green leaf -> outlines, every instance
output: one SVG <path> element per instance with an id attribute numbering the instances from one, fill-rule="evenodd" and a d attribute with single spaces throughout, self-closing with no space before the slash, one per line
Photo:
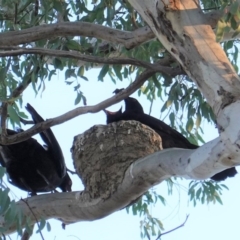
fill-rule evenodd
<path id="1" fill-rule="evenodd" d="M 77 93 L 77 96 L 74 103 L 76 105 L 81 101 L 82 95 L 79 93 Z"/>
<path id="2" fill-rule="evenodd" d="M 226 23 L 221 19 L 220 19 L 217 24 L 216 31 L 216 41 L 219 42 L 222 40 L 224 33 L 224 28 L 226 27 Z"/>
<path id="3" fill-rule="evenodd" d="M 190 132 L 191 132 L 193 127 L 194 123 L 192 118 L 191 118 L 189 119 L 188 120 L 186 126 L 187 131 Z"/>
<path id="4" fill-rule="evenodd" d="M 86 81 L 88 81 L 88 78 L 84 76 L 80 76 L 80 78 Z"/>
<path id="5" fill-rule="evenodd" d="M 74 91 L 76 91 L 80 88 L 80 84 L 76 84 L 78 85 L 74 86 Z"/>
<path id="6" fill-rule="evenodd" d="M 46 224 L 46 220 L 45 219 L 41 219 L 38 225 L 38 229 L 37 229 L 36 233 L 40 233 L 38 232 L 42 231 Z"/>
<path id="7" fill-rule="evenodd" d="M 28 119 L 28 117 L 25 113 L 25 112 L 18 111 L 18 116 L 22 118 Z"/>
<path id="8" fill-rule="evenodd" d="M 226 50 L 228 50 L 232 48 L 233 46 L 233 41 L 228 41 L 224 43 L 225 49 Z"/>
<path id="9" fill-rule="evenodd" d="M 7 68 L 4 67 L 0 67 L 0 78 L 2 83 L 3 79 L 5 79 L 6 78 Z"/>
<path id="10" fill-rule="evenodd" d="M 2 214 L 6 212 L 9 207 L 10 203 L 10 199 L 8 195 L 9 193 L 9 189 L 0 189 L 0 214 Z"/>
<path id="11" fill-rule="evenodd" d="M 124 78 L 127 78 L 129 74 L 128 72 L 128 68 L 126 67 L 124 67 L 124 73 L 123 74 Z"/>
<path id="12" fill-rule="evenodd" d="M 115 73 L 118 78 L 118 79 L 122 81 L 122 76 L 121 72 L 122 66 L 120 65 L 113 65 L 113 69 Z"/>
<path id="13" fill-rule="evenodd" d="M 199 199 L 202 189 L 200 188 L 199 188 L 196 193 L 196 198 Z"/>
<path id="14" fill-rule="evenodd" d="M 98 80 L 103 82 L 104 78 L 107 73 L 109 69 L 109 65 L 104 65 L 101 70 L 98 77 Z"/>
<path id="15" fill-rule="evenodd" d="M 229 10 L 232 15 L 238 14 L 237 13 L 239 10 L 239 5 L 238 1 L 234 1 L 236 2 L 231 3 Z"/>
<path id="16" fill-rule="evenodd" d="M 66 44 L 66 46 L 70 49 L 68 50 L 72 50 L 81 51 L 82 48 L 80 44 L 74 40 L 69 40 Z"/>
<path id="17" fill-rule="evenodd" d="M 201 122 L 201 116 L 198 112 L 197 115 L 197 116 L 195 124 L 197 128 L 200 126 Z"/>
<path id="18" fill-rule="evenodd" d="M 196 130 L 195 136 L 196 134 L 197 139 L 204 144 L 206 142 L 204 140 Z"/>
<path id="19" fill-rule="evenodd" d="M 12 105 L 8 105 L 8 112 L 9 116 L 12 121 L 18 123 L 16 124 L 20 125 L 20 120 L 18 115 L 15 109 Z"/>
<path id="20" fill-rule="evenodd" d="M 75 70 L 73 69 L 67 69 L 65 72 L 65 80 L 69 78 L 74 77 L 76 78 Z"/>
<path id="21" fill-rule="evenodd" d="M 49 222 L 47 222 L 46 227 L 47 227 L 47 231 L 50 232 L 51 230 L 51 226 Z"/>
<path id="22" fill-rule="evenodd" d="M 175 120 L 175 115 L 172 111 L 169 115 L 170 122 L 172 127 L 174 126 Z"/>
<path id="23" fill-rule="evenodd" d="M 154 83 L 154 84 L 157 88 L 158 89 L 160 90 L 161 88 L 161 84 L 160 83 L 154 75 L 152 78 L 151 78 Z"/>
<path id="24" fill-rule="evenodd" d="M 66 81 L 64 82 L 68 85 L 71 85 L 74 81 Z"/>
<path id="25" fill-rule="evenodd" d="M 18 213 L 17 209 L 18 209 L 15 201 L 14 200 L 10 202 L 8 210 L 6 214 L 6 218 L 10 219 L 13 223 L 16 219 L 16 217 Z"/>
<path id="26" fill-rule="evenodd" d="M 229 188 L 224 184 L 219 185 L 225 188 L 225 189 L 229 190 Z"/>
<path id="27" fill-rule="evenodd" d="M 0 178 L 1 180 L 6 172 L 6 168 L 0 166 Z"/>
<path id="28" fill-rule="evenodd" d="M 160 200 L 163 205 L 166 205 L 166 201 L 165 198 L 160 195 L 158 195 L 159 200 Z"/>
<path id="29" fill-rule="evenodd" d="M 237 29 L 239 25 L 236 21 L 234 17 L 232 17 L 230 23 L 232 28 L 235 30 Z"/>
<path id="30" fill-rule="evenodd" d="M 12 69 L 14 73 L 15 73 L 17 77 L 22 77 L 21 73 L 19 69 L 19 65 L 12 65 Z"/>
<path id="31" fill-rule="evenodd" d="M 221 199 L 217 194 L 215 197 L 218 202 L 222 205 L 223 205 L 223 203 Z"/>
<path id="32" fill-rule="evenodd" d="M 170 99 L 168 100 L 167 100 L 166 105 L 167 109 L 170 105 L 171 106 L 173 101 Z"/>
<path id="33" fill-rule="evenodd" d="M 82 77 L 84 74 L 84 70 L 85 70 L 83 66 L 82 66 L 80 67 L 79 68 L 77 74 L 78 76 Z"/>
<path id="34" fill-rule="evenodd" d="M 64 65 L 61 60 L 62 59 L 56 58 L 54 58 L 53 63 L 53 67 L 54 65 L 55 69 L 58 69 L 63 70 L 64 66 Z"/>

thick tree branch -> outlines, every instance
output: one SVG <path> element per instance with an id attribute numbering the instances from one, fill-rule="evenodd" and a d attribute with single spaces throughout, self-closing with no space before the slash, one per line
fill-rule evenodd
<path id="1" fill-rule="evenodd" d="M 14 46 L 22 44 L 25 44 L 36 41 L 55 37 L 72 36 L 80 36 L 93 37 L 115 43 L 122 44 L 126 49 L 131 49 L 137 46 L 154 38 L 155 36 L 151 29 L 147 26 L 143 27 L 131 32 L 127 31 L 123 31 L 99 25 L 91 23 L 83 22 L 60 22 L 55 24 L 43 25 L 17 31 L 12 31 L 8 32 L 0 33 L 0 46 Z M 217 10 L 206 14 L 203 14 L 205 19 L 205 24 L 209 24 L 213 28 L 215 28 L 217 22 L 222 16 L 222 12 Z"/>
<path id="2" fill-rule="evenodd" d="M 86 62 L 98 63 L 103 64 L 129 64 L 146 68 L 158 71 L 168 75 L 172 77 L 174 77 L 177 75 L 184 74 L 184 72 L 180 67 L 174 68 L 166 66 L 161 66 L 161 59 L 157 64 L 153 64 L 133 58 L 126 58 L 122 57 L 114 58 L 106 58 L 89 55 L 82 54 L 76 51 L 65 51 L 49 49 L 39 48 L 30 48 L 6 47 L 2 46 L 4 47 L 0 47 L 0 49 L 7 49 L 12 51 L 0 51 L 0 56 L 2 57 L 11 56 L 15 56 L 27 54 L 40 54 L 46 56 L 62 57 L 80 60 Z"/>
<path id="3" fill-rule="evenodd" d="M 25 44 L 36 41 L 44 39 L 48 39 L 61 36 L 80 36 L 93 37 L 115 43 L 121 44 L 128 49 L 130 49 L 154 38 L 154 34 L 152 32 L 150 28 L 146 27 L 141 28 L 134 31 L 133 32 L 123 31 L 99 25 L 91 23 L 83 22 L 62 22 L 54 24 L 43 25 L 21 30 L 17 31 L 12 31 L 0 33 L 0 46 L 13 46 L 21 44 Z"/>
<path id="4" fill-rule="evenodd" d="M 172 176 L 180 176 L 185 178 L 198 179 L 205 179 L 227 168 L 240 163 L 240 157 L 237 152 L 234 156 L 225 146 L 221 139 L 218 138 L 210 142 L 195 150 L 179 149 L 168 149 L 157 152 L 135 161 L 126 171 L 122 183 L 118 186 L 117 191 L 113 192 L 110 198 L 105 199 L 97 198 L 92 200 L 87 192 L 76 192 L 62 193 L 46 194 L 32 197 L 28 199 L 28 206 L 20 200 L 17 205 L 22 211 L 24 215 L 30 218 L 30 223 L 35 223 L 35 218 L 39 219 L 42 218 L 46 219 L 55 218 L 61 220 L 66 224 L 75 223 L 81 221 L 90 221 L 102 218 L 126 206 L 153 186 Z M 16 230 L 16 225 L 9 227 L 5 234 L 9 234 Z M 4 220 L 2 216 L 0 219 L 0 226 L 4 226 Z M 34 217 L 31 212 L 34 211 Z M 229 158 L 231 155 L 231 161 Z"/>

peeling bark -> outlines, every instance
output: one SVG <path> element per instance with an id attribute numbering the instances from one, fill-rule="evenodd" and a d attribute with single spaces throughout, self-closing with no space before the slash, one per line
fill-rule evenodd
<path id="1" fill-rule="evenodd" d="M 133 0 L 129 0 L 130 4 L 134 7 L 148 24 L 162 44 L 181 65 L 190 78 L 194 81 L 209 103 L 215 113 L 220 132 L 221 141 L 223 142 L 225 150 L 229 149 L 228 154 L 233 154 L 235 160 L 237 160 L 240 140 L 239 120 L 240 104 L 240 83 L 239 78 L 228 59 L 220 44 L 216 42 L 216 38 L 211 26 L 206 24 L 204 17 L 201 10 L 195 1 L 184 0 L 168 1 L 154 0 L 156 1 Z M 230 160 L 233 157 L 229 156 Z"/>
<path id="2" fill-rule="evenodd" d="M 240 82 L 238 76 L 233 68 L 221 46 L 216 41 L 215 35 L 210 25 L 206 25 L 203 14 L 194 1 L 185 0 L 181 0 L 165 2 L 160 0 L 151 1 L 137 0 L 129 0 L 130 4 L 137 10 L 153 31 L 157 37 L 164 46 L 176 59 L 182 66 L 188 75 L 197 85 L 199 89 L 206 98 L 213 109 L 214 113 L 218 116 L 223 108 L 240 98 Z"/>

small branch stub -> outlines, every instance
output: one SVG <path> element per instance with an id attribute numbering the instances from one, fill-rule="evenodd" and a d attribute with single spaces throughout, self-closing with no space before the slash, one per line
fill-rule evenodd
<path id="1" fill-rule="evenodd" d="M 106 125 L 100 125 L 94 126 L 82 134 L 75 136 L 72 149 L 72 155 L 75 168 L 85 187 L 85 191 L 89 193 L 92 198 L 100 197 L 104 199 L 108 198 L 113 193 L 117 190 L 117 188 L 122 181 L 124 177 L 125 172 L 130 165 L 139 158 L 144 157 L 157 151 L 162 150 L 162 141 L 160 136 L 153 130 L 147 126 L 135 121 L 122 121 Z"/>

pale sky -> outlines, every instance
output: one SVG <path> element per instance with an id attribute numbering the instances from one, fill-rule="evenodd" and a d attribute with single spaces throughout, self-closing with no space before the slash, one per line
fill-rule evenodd
<path id="1" fill-rule="evenodd" d="M 213 239 L 224 240 L 228 239 L 235 240 L 240 239 L 240 231 L 239 227 L 240 209 L 239 205 L 240 199 L 239 185 L 240 179 L 239 174 L 233 179 L 228 179 L 223 183 L 229 187 L 229 191 L 224 190 L 222 197 L 223 205 L 217 204 L 201 205 L 199 202 L 195 208 L 190 201 L 187 193 L 188 185 L 191 180 L 179 180 L 179 184 L 174 187 L 173 195 L 167 196 L 166 182 L 155 187 L 159 194 L 165 197 L 166 201 L 166 206 L 159 204 L 151 209 L 153 215 L 161 220 L 164 226 L 166 232 L 182 224 L 185 219 L 187 214 L 191 214 L 185 226 L 167 235 L 161 237 L 165 240 L 203 240 Z M 81 222 L 66 226 L 66 230 L 61 229 L 61 222 L 54 220 L 50 221 L 52 229 L 51 232 L 43 231 L 44 238 L 48 240 L 61 239 L 100 240 L 136 240 L 140 239 L 140 218 L 131 214 L 127 214 L 125 208 L 103 219 L 90 222 Z M 46 90 L 36 96 L 30 86 L 28 90 L 24 92 L 23 107 L 29 102 L 39 113 L 44 119 L 58 116 L 76 107 L 74 104 L 76 94 L 73 90 L 74 83 L 68 87 L 64 82 L 64 73 L 62 72 L 50 82 L 46 82 Z M 82 115 L 61 125 L 55 126 L 52 129 L 62 148 L 68 168 L 73 169 L 72 160 L 70 150 L 74 136 L 82 133 L 94 125 L 101 124 L 105 124 L 106 120 L 104 112 L 102 111 L 96 114 L 90 114 Z M 92 70 L 86 74 L 90 82 L 78 79 L 81 85 L 81 89 L 87 98 L 87 104 L 92 105 L 96 104 L 105 99 L 112 96 L 112 92 L 117 88 L 128 87 L 129 80 L 119 81 L 116 86 L 109 78 L 106 78 L 104 83 L 97 81 L 98 71 Z M 208 141 L 217 137 L 217 132 L 213 125 L 209 125 L 205 121 L 204 126 L 205 135 L 203 140 Z M 152 116 L 159 118 L 159 112 L 163 103 L 158 99 L 153 105 Z M 80 179 L 71 175 L 73 182 L 73 190 L 83 190 L 83 186 Z M 143 106 L 147 114 L 151 103 L 143 96 L 138 99 Z M 25 198 L 27 193 L 19 190 L 8 184 L 16 195 L 20 198 Z M 110 107 L 109 110 L 116 111 L 125 104 L 121 102 L 118 104 Z M 35 234 L 31 239 L 38 240 L 42 239 L 39 234 Z M 16 239 L 16 235 L 12 235 L 12 239 Z M 137 97 L 137 93 L 130 96 Z M 76 106 L 83 106 L 81 103 Z M 150 239 L 156 239 L 155 236 Z"/>

